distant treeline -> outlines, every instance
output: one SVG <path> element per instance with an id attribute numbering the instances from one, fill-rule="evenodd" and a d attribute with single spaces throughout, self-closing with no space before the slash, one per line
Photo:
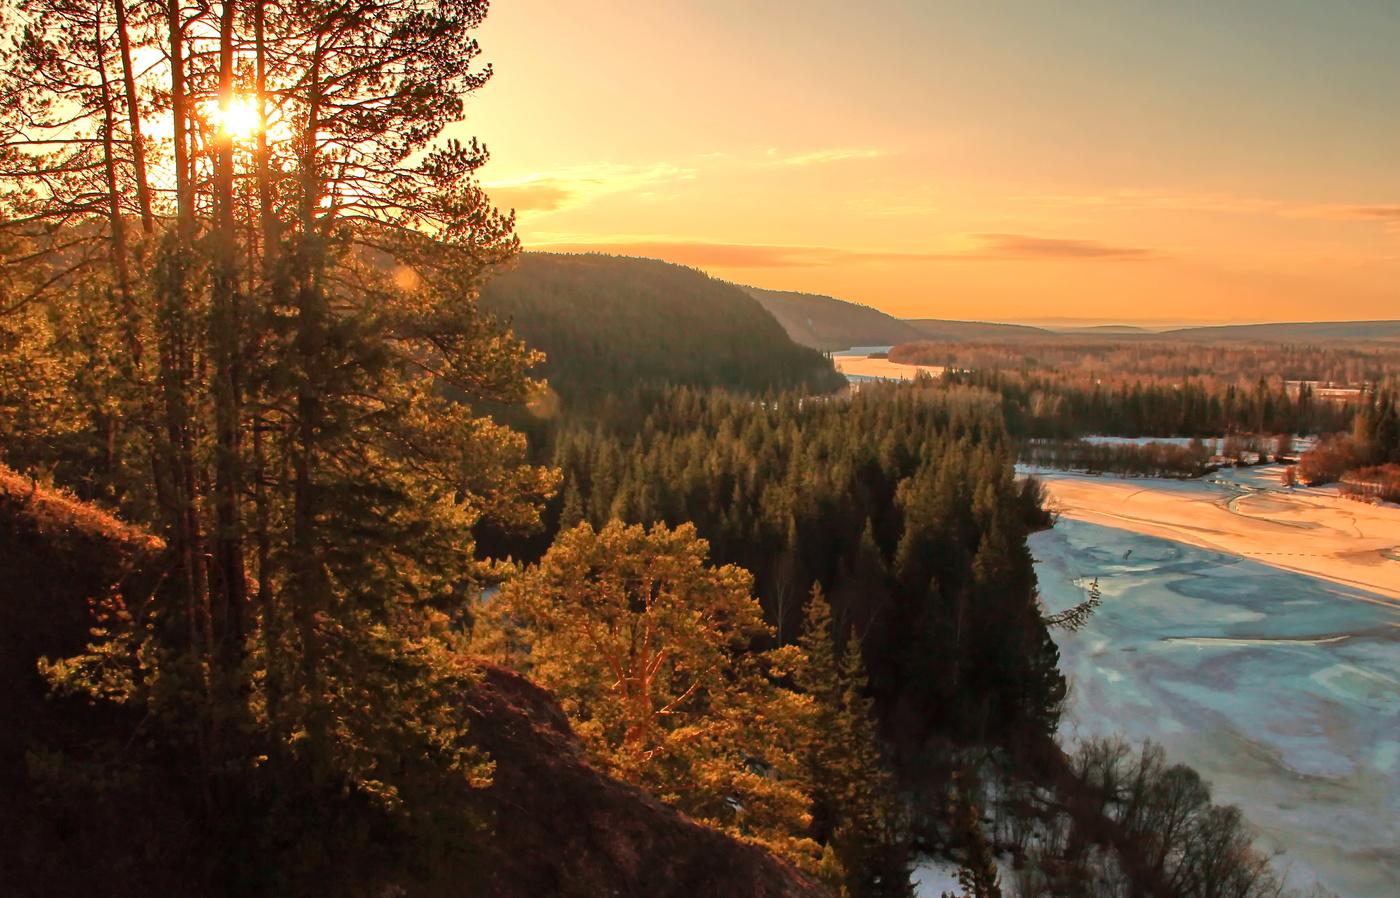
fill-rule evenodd
<path id="1" fill-rule="evenodd" d="M 1018 459 L 1025 464 L 1042 468 L 1148 477 L 1198 477 L 1217 469 L 1212 460 L 1214 454 L 1202 441 L 1196 440 L 1187 446 L 1157 442 L 1140 445 L 1132 443 L 1098 443 L 1081 440 L 1031 440 L 1022 442 L 1018 449 Z"/>
<path id="2" fill-rule="evenodd" d="M 567 406 L 590 405 L 609 395 L 627 393 L 639 385 L 671 384 L 755 391 L 796 388 L 819 392 L 840 389 L 846 382 L 820 352 L 793 343 L 781 325 L 747 292 L 693 269 L 652 260 L 593 255 L 527 254 L 512 269 L 500 274 L 483 287 L 480 300 L 484 308 L 508 321 L 515 336 L 547 357 L 532 373 L 545 379 Z"/>
<path id="3" fill-rule="evenodd" d="M 1294 442 L 1292 435 L 1233 434 L 1221 440 L 1204 440 L 1194 437 L 1187 444 L 1153 441 L 1141 443 L 1068 439 L 1045 439 L 1023 440 L 1018 443 L 1017 457 L 1022 463 L 1036 467 L 1094 473 L 1111 473 L 1129 476 L 1192 478 L 1202 476 L 1226 465 L 1266 464 L 1272 461 L 1292 461 Z"/>
<path id="4" fill-rule="evenodd" d="M 1400 367 L 1400 342 L 1368 342 L 1315 344 L 1144 342 L 1108 337 L 1061 342 L 970 342 L 926 341 L 895 346 L 890 357 L 899 362 L 969 369 L 998 369 L 1087 375 L 1092 379 L 1126 378 L 1170 381 L 1203 380 L 1251 388 L 1263 377 L 1266 381 L 1309 381 L 1355 386 L 1383 381 Z"/>
<path id="5" fill-rule="evenodd" d="M 1258 380 L 1250 388 L 1209 378 L 1178 383 L 1121 376 L 1015 370 L 975 369 L 971 371 L 951 370 L 943 376 L 949 386 L 978 386 L 1000 394 L 1007 427 L 1014 436 L 1026 438 L 1071 438 L 1090 434 L 1129 437 L 1218 437 L 1234 433 L 1271 433 L 1296 434 L 1333 432 L 1349 428 L 1355 407 L 1345 403 L 1317 398 L 1308 383 L 1292 390 L 1281 381 Z"/>
<path id="6" fill-rule="evenodd" d="M 1348 482 L 1344 491 L 1361 497 L 1400 498 L 1400 489 L 1396 488 L 1396 466 L 1400 466 L 1400 403 L 1395 392 L 1384 389 L 1368 393 L 1355 416 L 1351 434 L 1329 437 L 1301 457 L 1296 474 L 1307 485 L 1316 485 L 1340 481 Z"/>

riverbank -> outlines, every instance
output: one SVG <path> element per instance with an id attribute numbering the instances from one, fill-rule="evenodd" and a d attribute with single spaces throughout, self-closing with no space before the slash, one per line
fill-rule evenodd
<path id="1" fill-rule="evenodd" d="M 1339 498 L 1332 490 L 1288 490 L 1278 485 L 1276 468 L 1226 471 L 1214 482 L 1043 475 L 1063 517 L 1054 529 L 1031 537 L 1043 598 L 1052 612 L 1082 601 L 1089 582 L 1097 578 L 1104 604 L 1079 634 L 1056 633 L 1072 692 L 1063 732 L 1067 742 L 1079 736 L 1120 734 L 1137 743 L 1148 738 L 1163 744 L 1172 760 L 1188 763 L 1214 784 L 1217 800 L 1240 805 L 1266 845 L 1283 848 L 1294 886 L 1318 882 L 1346 898 L 1379 898 L 1400 893 L 1400 733 L 1400 560 L 1400 508 L 1364 505 Z"/>

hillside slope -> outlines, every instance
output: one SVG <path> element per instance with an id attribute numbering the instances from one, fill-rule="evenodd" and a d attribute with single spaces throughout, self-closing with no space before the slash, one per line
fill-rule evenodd
<path id="1" fill-rule="evenodd" d="M 760 302 L 781 324 L 793 341 L 822 351 L 839 351 L 855 346 L 887 346 L 921 339 L 924 334 L 908 323 L 873 308 L 820 295 L 742 287 L 746 292 Z"/>
<path id="2" fill-rule="evenodd" d="M 1158 332 L 1143 327 L 1130 325 L 1095 325 L 1089 326 L 1048 327 L 1045 329 L 1055 333 L 1068 335 L 1087 336 L 1101 335 L 1106 336 L 1152 336 Z"/>
<path id="3" fill-rule="evenodd" d="M 61 658 L 81 652 L 89 636 L 94 598 L 136 596 L 160 582 L 166 568 L 161 540 L 64 494 L 44 488 L 0 465 L 0 568 L 7 580 L 0 596 L 0 755 L 0 896 L 75 898 L 180 895 L 219 898 L 268 894 L 245 881 L 215 876 L 214 846 L 203 840 L 183 758 L 170 757 L 144 772 L 95 762 L 73 768 L 97 777 L 94 788 L 51 778 L 56 768 L 34 765 L 34 758 L 54 759 L 53 751 L 72 750 L 80 766 L 105 739 L 120 747 L 150 737 L 141 720 L 120 707 L 49 695 L 36 667 L 39 657 Z M 461 698 L 470 738 L 488 752 L 496 766 L 490 786 L 469 793 L 475 815 L 485 827 L 464 850 L 440 851 L 431 867 L 410 871 L 379 893 L 418 898 L 529 898 L 543 895 L 666 898 L 827 898 L 829 893 L 803 873 L 761 849 L 690 821 L 676 810 L 588 765 L 580 743 L 552 695 L 511 672 L 483 664 L 481 677 Z M 269 847 L 233 825 L 218 835 L 221 858 L 261 856 Z M 348 861 L 347 879 L 362 878 L 365 895 L 384 872 L 368 857 Z"/>
<path id="4" fill-rule="evenodd" d="M 703 898 L 821 898 L 829 893 L 793 868 L 759 848 L 693 822 L 634 787 L 600 773 L 588 765 L 563 710 L 551 694 L 512 672 L 484 664 L 482 680 L 466 698 L 472 737 L 498 761 L 491 786 L 476 795 L 493 832 L 484 874 L 470 894 L 506 898 L 529 898 L 546 895 L 592 895 Z"/>
<path id="5" fill-rule="evenodd" d="M 565 400 L 595 400 L 609 395 L 624 394 L 637 385 L 661 383 L 758 391 L 803 386 L 819 390 L 835 390 L 845 382 L 818 351 L 794 343 L 770 314 L 745 291 L 693 269 L 660 261 L 595 254 L 577 255 L 525 253 L 515 267 L 496 276 L 480 292 L 482 307 L 508 321 L 516 335 L 548 358 L 533 374 L 545 378 Z"/>

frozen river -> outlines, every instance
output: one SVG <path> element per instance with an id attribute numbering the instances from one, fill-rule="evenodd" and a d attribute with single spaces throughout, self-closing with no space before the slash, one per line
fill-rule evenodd
<path id="1" fill-rule="evenodd" d="M 1137 743 L 1149 738 L 1163 744 L 1170 758 L 1188 763 L 1213 784 L 1217 801 L 1239 804 L 1267 847 L 1280 848 L 1295 887 L 1318 882 L 1345 898 L 1400 897 L 1400 547 L 1400 508 L 1370 506 L 1344 500 L 1327 490 L 1286 490 L 1278 486 L 1276 467 L 1232 474 L 1214 483 L 1045 475 L 1064 516 L 1053 530 L 1031 537 L 1043 598 L 1053 612 L 1083 600 L 1088 583 L 1097 577 L 1104 602 L 1083 632 L 1056 635 L 1072 694 L 1063 735 L 1121 734 Z"/>
<path id="2" fill-rule="evenodd" d="M 915 380 L 921 372 L 934 377 L 941 375 L 944 369 L 937 366 L 915 365 L 892 362 L 887 358 L 870 358 L 871 353 L 885 354 L 893 347 L 854 347 L 843 352 L 833 353 L 832 357 L 837 371 L 855 381 L 866 380 Z"/>

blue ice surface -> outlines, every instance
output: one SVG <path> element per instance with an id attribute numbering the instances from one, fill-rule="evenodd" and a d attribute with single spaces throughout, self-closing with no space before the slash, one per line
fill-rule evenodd
<path id="1" fill-rule="evenodd" d="M 1240 805 L 1266 845 L 1283 848 L 1296 884 L 1321 883 L 1344 898 L 1400 897 L 1400 610 L 1384 596 L 1233 555 L 1109 526 L 1066 518 L 1031 539 L 1043 600 L 1051 612 L 1082 602 L 1089 583 L 1097 578 L 1103 603 L 1084 629 L 1076 633 L 1054 632 L 1072 694 L 1061 732 L 1066 741 L 1094 735 L 1120 735 L 1136 743 L 1149 739 L 1162 744 L 1171 760 L 1188 763 L 1214 784 L 1217 800 Z"/>

